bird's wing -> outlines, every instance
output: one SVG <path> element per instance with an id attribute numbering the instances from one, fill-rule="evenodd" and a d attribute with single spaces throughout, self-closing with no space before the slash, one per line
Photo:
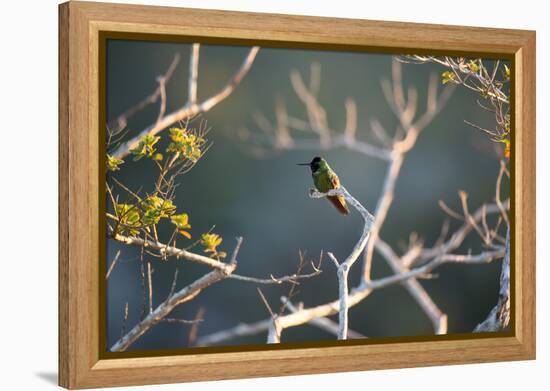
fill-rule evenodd
<path id="1" fill-rule="evenodd" d="M 330 182 L 332 187 L 330 188 L 335 189 L 336 189 L 340 187 L 340 182 L 338 177 L 335 173 L 331 172 L 329 175 Z"/>

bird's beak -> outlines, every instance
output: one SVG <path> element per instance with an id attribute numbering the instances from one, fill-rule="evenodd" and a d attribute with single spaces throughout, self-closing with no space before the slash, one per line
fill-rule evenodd
<path id="1" fill-rule="evenodd" d="M 310 163 L 299 163 L 296 165 L 303 166 L 310 166 Z"/>

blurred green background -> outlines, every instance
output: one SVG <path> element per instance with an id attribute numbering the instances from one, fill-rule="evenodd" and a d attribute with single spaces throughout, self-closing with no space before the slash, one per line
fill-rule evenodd
<path id="1" fill-rule="evenodd" d="M 262 48 L 249 73 L 233 94 L 195 122 L 206 121 L 211 130 L 208 137 L 214 144 L 192 171 L 181 178 L 176 200 L 179 212 L 189 213 L 194 240 L 213 226 L 224 239 L 220 248 L 231 254 L 236 236 L 244 236 L 239 258 L 238 274 L 261 277 L 293 274 L 296 269 L 299 250 L 305 251 L 308 259 L 317 260 L 321 250 L 333 252 L 341 261 L 347 256 L 362 231 L 362 220 L 354 210 L 349 217 L 340 216 L 326 201 L 309 199 L 307 193 L 312 184 L 309 169 L 294 165 L 320 154 L 327 159 L 348 190 L 370 210 L 374 211 L 385 172 L 386 163 L 342 148 L 326 151 L 291 151 L 259 158 L 250 153 L 250 145 L 236 137 L 239 129 L 246 127 L 252 133 L 261 133 L 252 118 L 254 112 L 261 112 L 273 121 L 276 97 L 284 99 L 290 115 L 307 119 L 304 107 L 295 96 L 289 78 L 290 70 L 299 70 L 308 81 L 310 65 L 314 61 L 322 66 L 319 99 L 326 109 L 330 128 L 343 130 L 345 123 L 344 100 L 352 96 L 358 104 L 359 139 L 373 140 L 367 131 L 371 119 L 376 118 L 389 130 L 394 130 L 398 122 L 383 98 L 380 81 L 391 78 L 391 55 L 381 54 Z M 458 189 L 468 191 L 471 210 L 494 199 L 494 187 L 499 164 L 495 146 L 479 131 L 464 124 L 465 119 L 490 129 L 495 119 L 476 104 L 476 93 L 458 87 L 446 107 L 422 133 L 415 148 L 408 154 L 397 185 L 394 202 L 380 235 L 399 252 L 411 232 L 418 232 L 428 247 L 436 240 L 446 216 L 437 205 L 440 199 L 459 211 Z M 109 40 L 107 51 L 107 119 L 111 120 L 152 92 L 157 86 L 156 77 L 164 73 L 177 52 L 182 59 L 167 87 L 168 112 L 178 109 L 187 100 L 187 79 L 190 45 L 139 41 Z M 436 270 L 438 278 L 421 281 L 437 305 L 449 315 L 449 333 L 469 332 L 486 316 L 497 300 L 500 262 L 484 265 L 446 265 Z M 428 335 L 433 334 L 432 324 L 402 286 L 396 285 L 376 291 L 360 304 L 350 309 L 350 327 L 370 337 Z M 253 284 L 227 279 L 205 290 L 195 299 L 177 308 L 170 317 L 192 320 L 200 306 L 206 310 L 198 335 L 203 335 L 247 322 L 265 319 L 268 314 Z M 142 307 L 138 251 L 109 241 L 107 247 L 108 263 L 121 248 L 122 255 L 108 282 L 107 303 L 108 347 L 121 336 L 125 302 L 129 303 L 128 330 L 139 321 Z M 238 68 L 248 51 L 247 47 L 201 45 L 198 93 L 199 101 L 218 91 Z M 168 295 L 176 263 L 180 268 L 178 283 L 180 288 L 207 272 L 205 267 L 182 261 L 153 259 L 154 304 L 158 305 Z M 306 307 L 337 299 L 337 279 L 333 264 L 325 259 L 321 276 L 301 282 L 294 302 L 303 301 Z M 137 341 L 129 350 L 186 347 L 190 326 L 161 322 Z M 150 191 L 157 171 L 149 161 L 132 162 L 129 157 L 115 177 L 134 190 Z M 434 65 L 402 65 L 404 84 L 418 88 L 419 113 L 423 112 L 430 73 L 441 73 L 443 69 Z M 334 340 L 333 336 L 309 325 L 284 330 L 282 341 Z M 154 104 L 133 117 L 128 124 L 132 136 L 155 121 L 159 106 Z M 272 307 L 279 309 L 279 296 L 288 294 L 289 285 L 261 286 Z M 375 254 L 372 278 L 378 278 L 391 273 L 384 261 Z M 265 333 L 229 341 L 225 345 L 266 343 Z M 458 252 L 480 249 L 480 240 L 472 234 Z M 357 285 L 361 265 L 358 261 L 350 276 L 350 286 Z M 160 230 L 161 238 L 169 234 Z M 460 224 L 453 220 L 451 228 Z"/>

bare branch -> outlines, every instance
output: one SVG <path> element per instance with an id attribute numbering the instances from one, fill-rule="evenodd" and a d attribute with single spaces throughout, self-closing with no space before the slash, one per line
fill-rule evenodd
<path id="1" fill-rule="evenodd" d="M 392 158 L 387 169 L 383 187 L 375 211 L 375 221 L 371 233 L 372 237 L 364 254 L 363 261 L 363 280 L 368 281 L 370 277 L 374 247 L 377 242 L 379 235 L 393 201 L 397 180 L 406 154 L 415 144 L 419 134 L 433 119 L 445 105 L 452 91 L 447 88 L 438 98 L 437 91 L 437 81 L 432 76 L 428 89 L 427 107 L 426 111 L 417 121 L 413 123 L 416 113 L 416 90 L 410 87 L 405 101 L 401 77 L 401 67 L 398 61 L 392 61 L 392 83 L 386 82 L 382 84 L 388 103 L 393 109 L 395 114 L 399 120 L 405 135 L 403 139 L 395 141 L 393 145 Z"/>
<path id="2" fill-rule="evenodd" d="M 285 105 L 284 101 L 279 97 L 277 97 L 276 102 L 276 124 L 277 128 L 275 144 L 275 148 L 287 148 L 292 145 L 293 141 L 290 135 L 289 130 L 289 120 L 287 111 Z"/>
<path id="3" fill-rule="evenodd" d="M 357 106 L 355 100 L 348 98 L 345 103 L 346 113 L 346 124 L 344 132 L 345 137 L 348 141 L 348 143 L 352 143 L 355 139 L 355 135 L 357 131 Z"/>
<path id="4" fill-rule="evenodd" d="M 326 112 L 322 106 L 319 103 L 315 95 L 310 92 L 305 85 L 301 76 L 297 71 L 292 71 L 290 77 L 292 85 L 297 96 L 303 102 L 307 109 L 309 121 L 312 125 L 312 129 L 319 134 L 320 142 L 323 147 L 329 146 L 331 141 L 330 130 L 329 132 L 326 116 Z"/>
<path id="5" fill-rule="evenodd" d="M 468 195 L 465 191 L 459 191 L 459 195 L 461 202 L 463 210 L 464 219 L 470 223 L 471 227 L 475 229 L 475 230 L 484 241 L 487 246 L 489 244 L 488 239 L 481 227 L 477 224 L 477 220 L 470 214 L 467 201 Z M 483 216 L 486 215 L 486 211 L 482 209 L 485 207 L 483 205 L 480 213 L 481 215 L 481 220 L 483 220 Z"/>
<path id="6" fill-rule="evenodd" d="M 459 229 L 455 231 L 448 240 L 439 245 L 432 248 L 426 249 L 423 250 L 418 258 L 418 261 L 423 261 L 431 259 L 439 255 L 450 253 L 460 246 L 468 234 L 473 228 L 471 221 L 467 220 L 463 224 Z M 473 221 L 477 222 L 481 220 L 483 214 L 499 213 L 500 211 L 496 204 L 487 204 L 475 210 L 477 211 L 472 214 Z M 509 208 L 509 199 L 503 205 L 507 208 Z"/>
<path id="7" fill-rule="evenodd" d="M 347 306 L 350 308 L 361 302 L 375 290 L 402 283 L 410 279 L 419 278 L 428 274 L 433 270 L 442 265 L 448 263 L 472 264 L 487 263 L 502 258 L 505 253 L 504 247 L 495 250 L 483 252 L 475 255 L 469 254 L 464 255 L 446 254 L 440 254 L 424 265 L 411 270 L 376 280 L 362 281 L 357 287 L 352 289 L 348 296 Z M 279 339 L 281 330 L 311 322 L 312 320 L 333 315 L 339 313 L 340 299 L 328 303 L 305 309 L 301 309 L 291 314 L 277 317 L 276 326 L 279 331 Z M 242 324 L 234 328 L 218 332 L 209 336 L 205 336 L 203 342 L 212 343 L 212 341 L 218 343 L 238 336 L 251 335 L 267 331 L 270 327 L 273 334 L 276 330 L 271 318 L 250 325 Z M 272 334 L 272 338 L 276 337 Z"/>
<path id="8" fill-rule="evenodd" d="M 165 318 L 161 320 L 169 323 L 177 323 L 185 325 L 192 325 L 197 324 L 203 321 L 203 319 L 195 319 L 191 320 L 172 318 Z"/>
<path id="9" fill-rule="evenodd" d="M 474 329 L 474 332 L 479 332 L 498 331 L 506 329 L 508 327 L 510 320 L 510 229 L 508 228 L 506 237 L 505 248 L 505 254 L 501 269 L 499 297 L 496 306 L 491 311 L 487 318 Z"/>
<path id="10" fill-rule="evenodd" d="M 354 100 L 350 98 L 345 101 L 346 117 L 345 129 L 339 132 L 329 127 L 326 112 L 318 98 L 320 68 L 312 64 L 309 88 L 304 82 L 300 74 L 296 71 L 291 72 L 290 78 L 292 86 L 297 96 L 305 106 L 308 118 L 304 120 L 288 116 L 284 104 L 279 98 L 276 102 L 276 112 L 277 120 L 276 125 L 271 125 L 263 115 L 255 113 L 254 118 L 258 126 L 263 132 L 266 140 L 256 140 L 260 149 L 264 143 L 278 150 L 299 149 L 330 149 L 344 147 L 357 152 L 384 160 L 390 160 L 392 151 L 356 139 L 357 127 L 357 106 Z M 292 137 L 291 130 L 310 132 L 317 135 L 317 139 L 305 138 L 298 139 Z M 250 141 L 250 133 L 246 130 L 246 139 Z"/>
<path id="11" fill-rule="evenodd" d="M 148 287 L 149 307 L 149 313 L 152 313 L 153 307 L 152 296 L 153 292 L 152 279 L 152 274 L 151 263 L 149 260 L 147 263 L 148 283 Z"/>
<path id="12" fill-rule="evenodd" d="M 141 139 L 146 135 L 155 135 L 163 130 L 176 123 L 187 119 L 192 118 L 201 113 L 209 111 L 212 107 L 219 103 L 229 96 L 240 83 L 250 69 L 260 48 L 254 46 L 249 52 L 239 69 L 222 89 L 217 93 L 199 104 L 187 104 L 179 109 L 165 116 L 159 121 L 143 130 L 136 136 L 128 141 L 120 145 L 118 149 L 111 154 L 114 157 L 121 159 L 128 155 L 132 149 L 136 147 Z"/>
<path id="13" fill-rule="evenodd" d="M 189 331 L 188 340 L 188 346 L 193 346 L 198 336 L 200 322 L 195 322 Z M 198 310 L 195 316 L 195 320 L 203 319 L 205 312 L 205 308 L 201 306 Z"/>
<path id="14" fill-rule="evenodd" d="M 196 104 L 197 100 L 197 91 L 198 73 L 199 57 L 200 43 L 193 43 L 191 50 L 190 63 L 189 65 L 190 69 L 189 73 L 188 90 L 188 105 L 192 105 Z"/>
<path id="15" fill-rule="evenodd" d="M 337 273 L 339 285 L 339 296 L 340 300 L 339 307 L 339 326 L 337 335 L 339 340 L 346 340 L 348 332 L 348 293 L 349 295 L 348 286 L 348 275 L 349 269 L 345 263 L 339 264 L 339 263 L 333 254 L 329 252 L 328 254 L 329 258 L 333 261 L 337 269 Z"/>
<path id="16" fill-rule="evenodd" d="M 108 280 L 120 256 L 121 252 L 122 251 L 118 250 L 106 274 L 106 275 L 105 279 Z"/>
<path id="17" fill-rule="evenodd" d="M 485 128 L 465 120 L 464 122 L 488 135 L 493 142 L 505 144 L 504 156 L 509 158 L 511 139 L 510 135 L 511 131 L 509 109 L 510 103 L 509 94 L 510 70 L 506 64 L 501 64 L 501 60 L 496 60 L 490 72 L 481 59 L 469 60 L 463 58 L 423 56 L 419 55 L 401 57 L 400 61 L 418 64 L 435 63 L 450 69 L 442 74 L 443 83 L 462 86 L 477 93 L 482 101 L 486 102 L 486 104 L 478 100 L 478 104 L 481 108 L 494 114 L 495 120 L 495 129 Z M 500 71 L 501 77 L 496 78 Z"/>
<path id="18" fill-rule="evenodd" d="M 248 282 L 260 284 L 282 284 L 286 282 L 288 283 L 297 284 L 299 280 L 304 279 L 311 278 L 319 275 L 322 271 L 319 269 L 307 274 L 296 274 L 285 276 L 279 277 L 275 277 L 271 275 L 269 279 L 256 278 L 252 277 L 244 276 L 236 274 L 233 274 L 228 278 L 232 279 Z"/>
<path id="19" fill-rule="evenodd" d="M 271 322 L 268 327 L 267 343 L 280 343 L 280 336 L 281 330 L 277 323 L 278 315 L 275 314 L 272 309 L 260 288 L 258 286 L 257 289 L 258 293 L 270 315 Z"/>
<path id="20" fill-rule="evenodd" d="M 159 114 L 158 114 L 156 122 L 158 123 L 163 117 L 165 113 L 166 109 L 167 100 L 166 91 L 166 79 L 163 77 L 159 77 L 157 80 L 159 84 L 159 88 L 161 101 L 159 109 Z"/>
<path id="21" fill-rule="evenodd" d="M 333 321 L 329 318 L 324 317 L 320 317 L 311 320 L 308 324 L 312 325 L 322 330 L 331 334 L 338 335 L 339 329 L 340 329 L 339 324 Z M 287 298 L 283 296 L 281 300 L 286 307 L 293 313 L 300 311 L 300 308 L 298 308 L 293 304 Z M 347 332 L 348 338 L 355 339 L 362 339 L 367 337 L 361 333 L 348 328 Z"/>
<path id="22" fill-rule="evenodd" d="M 167 257 L 172 256 L 178 259 L 185 259 L 197 263 L 203 264 L 213 268 L 222 270 L 226 268 L 227 264 L 224 263 L 212 258 L 197 254 L 152 240 L 145 240 L 141 238 L 127 236 L 116 234 L 112 238 L 117 241 L 127 245 L 146 248 L 147 249 L 156 251 L 163 257 Z"/>
<path id="23" fill-rule="evenodd" d="M 268 330 L 267 343 L 270 344 L 276 343 L 280 343 L 281 329 L 281 328 L 278 323 L 278 317 L 274 316 L 271 320 L 268 325 Z"/>
<path id="24" fill-rule="evenodd" d="M 126 127 L 128 119 L 149 105 L 155 103 L 162 94 L 160 83 L 157 88 L 152 94 L 145 98 L 136 105 L 126 110 L 123 114 L 119 115 L 116 119 L 108 124 L 108 129 L 114 129 L 110 134 L 115 135 L 119 132 Z M 162 79 L 166 82 L 168 82 L 172 75 L 179 62 L 179 54 L 175 54 L 174 58 L 172 62 L 166 72 L 157 79 Z"/>
<path id="25" fill-rule="evenodd" d="M 217 344 L 224 341 L 246 336 L 255 335 L 259 333 L 267 331 L 267 330 L 272 322 L 271 318 L 250 324 L 241 323 L 234 327 L 211 334 L 199 337 L 196 342 L 196 346 L 208 346 Z"/>
<path id="26" fill-rule="evenodd" d="M 438 204 L 441 209 L 451 217 L 452 217 L 458 220 L 464 220 L 464 217 L 450 208 L 443 200 L 439 200 Z"/>
<path id="27" fill-rule="evenodd" d="M 501 193 L 501 186 L 503 174 L 506 172 L 506 164 L 501 159 L 500 164 L 500 170 L 497 178 L 496 187 L 496 191 L 495 200 L 498 207 L 500 211 L 502 217 L 506 223 L 508 226 L 509 224 L 509 220 L 507 211 L 503 204 L 502 204 L 500 195 Z"/>
<path id="28" fill-rule="evenodd" d="M 262 301 L 272 318 L 276 316 L 275 315 L 271 307 L 268 302 L 263 293 L 259 287 L 256 288 L 259 295 L 262 300 Z"/>
<path id="29" fill-rule="evenodd" d="M 443 313 L 433 301 L 429 295 L 418 281 L 414 279 L 410 279 L 404 282 L 404 287 L 408 290 L 411 295 L 417 302 L 432 322 L 435 334 L 447 334 L 447 315 Z M 402 272 L 402 267 L 410 263 L 405 260 L 405 256 L 400 259 L 386 242 L 379 238 L 376 244 L 376 250 L 380 252 L 384 257 L 394 273 L 398 274 Z M 412 253 L 411 258 L 414 259 L 419 255 L 421 249 L 418 245 Z"/>
<path id="30" fill-rule="evenodd" d="M 224 88 L 215 95 L 206 100 L 200 105 L 200 112 L 205 112 L 209 110 L 214 106 L 229 96 L 240 83 L 246 75 L 250 69 L 255 59 L 260 48 L 259 46 L 255 46 L 250 49 L 248 54 L 241 65 L 241 66 Z"/>
<path id="31" fill-rule="evenodd" d="M 371 233 L 372 238 L 364 254 L 363 263 L 363 279 L 366 281 L 370 280 L 370 275 L 371 271 L 374 246 L 378 239 L 380 230 L 384 222 L 393 200 L 396 182 L 404 159 L 403 155 L 395 155 L 388 168 L 384 182 L 382 191 L 376 207 L 374 222 Z"/>
<path id="32" fill-rule="evenodd" d="M 178 275 L 179 271 L 179 267 L 176 267 L 176 271 L 175 269 L 173 280 L 170 291 L 169 296 L 172 296 L 174 293 L 176 288 Z"/>
<path id="33" fill-rule="evenodd" d="M 495 86 L 494 81 L 494 77 L 488 77 L 477 72 L 473 72 L 467 64 L 460 64 L 449 57 L 444 57 L 442 58 L 430 56 L 413 55 L 405 58 L 400 58 L 400 62 L 407 62 L 407 59 L 410 59 L 412 63 L 437 63 L 453 71 L 461 81 L 464 86 L 477 92 L 487 89 L 486 93 L 491 97 L 495 98 L 500 101 L 505 103 L 509 103 L 508 97 L 502 90 Z M 463 75 L 471 80 L 475 80 L 478 84 L 468 84 L 467 79 L 463 78 L 459 75 Z M 497 65 L 494 69 L 495 76 L 498 65 Z"/>
<path id="34" fill-rule="evenodd" d="M 363 251 L 369 239 L 374 222 L 374 218 L 371 213 L 353 197 L 349 193 L 342 185 L 340 188 L 330 191 L 325 195 L 336 195 L 343 196 L 349 204 L 353 206 L 363 217 L 365 223 L 361 237 L 352 250 L 350 254 L 343 263 L 339 264 L 337 260 L 333 254 L 329 252 L 328 254 L 330 258 L 336 265 L 339 284 L 339 296 L 340 300 L 339 307 L 339 326 L 338 339 L 347 339 L 348 327 L 348 297 L 349 293 L 348 284 L 348 275 L 351 268 L 359 256 Z M 318 198 L 324 194 L 314 191 L 310 192 L 311 198 Z"/>
<path id="35" fill-rule="evenodd" d="M 126 330 L 127 322 L 129 313 L 129 309 L 128 302 L 126 302 L 124 308 L 124 313 L 122 325 L 121 330 L 121 337 L 125 334 Z"/>
<path id="36" fill-rule="evenodd" d="M 201 291 L 211 285 L 224 279 L 234 271 L 237 265 L 236 259 L 238 251 L 242 242 L 242 238 L 237 238 L 237 242 L 230 263 L 223 266 L 223 268 L 218 268 L 208 273 L 170 296 L 150 313 L 140 322 L 124 336 L 120 339 L 111 347 L 110 351 L 124 351 L 148 330 L 167 316 L 177 306 L 190 300 L 197 296 Z"/>

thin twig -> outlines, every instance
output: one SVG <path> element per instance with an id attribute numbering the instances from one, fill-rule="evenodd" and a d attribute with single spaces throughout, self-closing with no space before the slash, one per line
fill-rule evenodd
<path id="1" fill-rule="evenodd" d="M 148 284 L 148 288 L 149 306 L 149 313 L 152 313 L 153 309 L 152 294 L 153 296 L 152 276 L 152 272 L 151 263 L 149 260 L 147 263 Z"/>
<path id="2" fill-rule="evenodd" d="M 194 43 L 191 49 L 189 78 L 188 85 L 188 105 L 194 105 L 197 101 L 197 95 L 198 73 L 200 43 Z"/>
<path id="3" fill-rule="evenodd" d="M 165 317 L 167 318 L 163 318 L 162 321 L 170 323 L 177 323 L 185 325 L 194 325 L 199 323 L 203 321 L 203 319 L 197 319 L 189 320 L 183 319 L 171 318 Z"/>
<path id="4" fill-rule="evenodd" d="M 271 316 L 272 317 L 276 316 L 275 315 L 271 307 L 268 302 L 263 293 L 259 287 L 256 288 L 259 295 L 262 300 L 263 303 Z"/>
<path id="5" fill-rule="evenodd" d="M 201 322 L 195 322 L 192 326 L 189 331 L 188 340 L 188 346 L 193 346 L 198 337 L 199 327 Z M 202 319 L 204 318 L 205 311 L 205 307 L 201 306 L 197 311 L 196 315 L 195 316 L 195 320 Z"/>
<path id="6" fill-rule="evenodd" d="M 286 282 L 294 284 L 298 284 L 298 280 L 304 279 L 311 278 L 319 275 L 322 271 L 319 269 L 307 274 L 296 274 L 280 277 L 276 277 L 272 276 L 268 279 L 264 279 L 244 276 L 235 274 L 233 274 L 228 278 L 232 279 L 260 284 L 282 284 Z"/>
<path id="7" fill-rule="evenodd" d="M 501 159 L 500 164 L 500 170 L 497 178 L 496 187 L 496 191 L 495 200 L 498 207 L 500 211 L 502 217 L 506 223 L 508 225 L 509 225 L 509 221 L 508 214 L 501 200 L 500 194 L 501 192 L 501 184 L 503 175 L 506 171 L 506 164 Z"/>
<path id="8" fill-rule="evenodd" d="M 217 344 L 224 341 L 256 334 L 266 331 L 272 322 L 271 318 L 257 322 L 248 324 L 244 323 L 239 324 L 226 330 L 219 331 L 211 334 L 200 337 L 197 340 L 195 346 L 209 346 Z"/>
<path id="9" fill-rule="evenodd" d="M 121 337 L 125 334 L 126 330 L 128 317 L 129 313 L 129 307 L 128 302 L 126 302 L 124 308 L 124 312 L 122 325 L 121 330 Z"/>
<path id="10" fill-rule="evenodd" d="M 107 125 L 108 129 L 112 128 L 116 128 L 115 134 L 119 132 L 126 127 L 128 119 L 138 112 L 142 110 L 150 104 L 155 103 L 161 95 L 161 88 L 160 84 L 153 93 L 145 98 L 136 105 L 128 109 L 122 114 L 118 116 L 115 120 L 110 122 L 108 126 Z M 178 64 L 180 59 L 179 54 L 176 53 L 172 61 L 167 70 L 163 75 L 159 76 L 159 79 L 163 79 L 165 83 L 169 81 L 172 75 Z"/>
<path id="11" fill-rule="evenodd" d="M 106 274 L 106 275 L 105 279 L 108 280 L 120 256 L 121 252 L 122 251 L 118 250 Z"/>
<path id="12" fill-rule="evenodd" d="M 174 274 L 173 280 L 170 291 L 169 296 L 169 297 L 173 295 L 175 291 L 176 288 L 178 275 L 179 271 L 179 267 L 176 267 Z"/>

